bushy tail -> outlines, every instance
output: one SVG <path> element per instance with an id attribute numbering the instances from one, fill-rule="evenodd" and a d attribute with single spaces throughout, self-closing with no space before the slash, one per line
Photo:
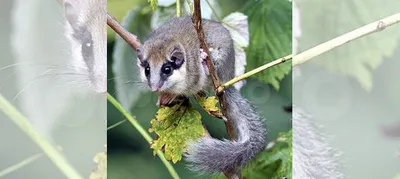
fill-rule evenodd
<path id="1" fill-rule="evenodd" d="M 234 88 L 228 88 L 223 95 L 223 100 L 226 101 L 226 111 L 225 116 L 230 120 L 232 120 L 233 126 L 236 131 L 238 137 L 236 141 L 223 140 L 223 141 L 207 137 L 200 139 L 200 140 L 190 144 L 188 148 L 188 154 L 186 154 L 186 160 L 190 163 L 188 168 L 198 172 L 210 174 L 220 172 L 234 172 L 241 168 L 258 155 L 266 147 L 266 128 L 262 122 L 262 118 L 252 105 L 245 99 L 241 95 L 239 91 Z"/>

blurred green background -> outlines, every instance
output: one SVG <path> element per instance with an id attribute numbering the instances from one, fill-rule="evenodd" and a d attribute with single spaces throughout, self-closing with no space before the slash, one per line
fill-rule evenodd
<path id="1" fill-rule="evenodd" d="M 300 67 L 301 77 L 293 82 L 293 100 L 296 105 L 303 108 L 313 115 L 317 124 L 324 126 L 324 132 L 331 136 L 330 140 L 331 146 L 339 150 L 344 154 L 339 157 L 346 178 L 363 179 L 393 178 L 400 173 L 400 159 L 398 155 L 400 144 L 398 136 L 400 131 L 395 129 L 398 137 L 385 136 L 384 127 L 393 127 L 400 124 L 399 108 L 400 104 L 400 84 L 397 78 L 400 74 L 400 25 L 396 24 L 382 31 L 366 36 L 337 48 L 309 61 Z M 376 0 L 295 0 L 300 10 L 300 18 L 302 34 L 299 40 L 299 52 L 304 51 L 326 41 L 383 18 L 399 13 L 400 1 L 396 0 L 388 0 L 384 1 Z"/>
<path id="2" fill-rule="evenodd" d="M 264 39 L 268 37 L 272 41 L 268 44 L 257 42 L 251 43 L 247 51 L 247 71 L 273 60 L 291 53 L 291 3 L 287 1 L 276 0 L 252 1 L 239 0 L 235 1 L 223 0 L 210 2 L 219 4 L 213 7 L 218 13 L 218 18 L 222 18 L 233 12 L 239 11 L 249 16 L 250 40 L 256 38 Z M 153 179 L 161 179 L 170 178 L 168 171 L 157 156 L 153 156 L 149 145 L 128 121 L 108 131 L 108 179 L 140 178 Z M 272 140 L 277 138 L 278 133 L 285 132 L 291 129 L 290 114 L 284 112 L 283 107 L 291 104 L 292 96 L 291 64 L 287 63 L 248 80 L 246 85 L 242 89 L 242 94 L 253 103 L 267 120 L 269 134 L 267 139 Z M 130 24 L 129 29 L 133 34 L 138 35 L 142 42 L 151 31 L 150 19 L 152 14 L 147 1 L 117 0 L 108 0 L 108 12 L 116 17 L 118 21 L 123 22 L 126 16 L 136 8 L 132 23 Z M 125 92 L 115 88 L 116 79 L 128 81 L 137 78 L 136 69 L 128 67 L 137 65 L 135 53 L 124 44 L 123 61 L 116 63 L 116 53 L 115 44 L 115 33 L 109 29 L 108 38 L 108 90 L 110 94 L 114 95 Z M 140 93 L 138 87 L 127 87 L 127 91 L 138 95 L 137 104 L 132 105 L 131 112 L 145 129 L 150 128 L 150 121 L 155 116 L 157 109 L 156 104 L 157 96 L 146 92 Z M 225 127 L 221 121 L 209 117 L 201 111 L 203 120 L 212 136 L 222 139 L 227 137 Z M 107 117 L 109 126 L 125 119 L 109 102 Z M 181 178 L 205 178 L 187 170 L 184 162 L 178 162 L 175 167 Z M 158 7 L 158 13 L 162 14 L 171 9 L 174 16 L 175 4 L 170 7 Z M 119 76 L 121 71 L 131 73 L 123 77 Z M 122 67 L 117 63 L 125 63 Z M 204 0 L 201 5 L 207 5 Z M 276 28 L 271 30 L 270 26 Z"/>

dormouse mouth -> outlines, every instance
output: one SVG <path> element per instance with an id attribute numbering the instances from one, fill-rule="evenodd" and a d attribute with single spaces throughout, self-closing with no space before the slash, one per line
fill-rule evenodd
<path id="1" fill-rule="evenodd" d="M 159 82 L 155 84 L 153 82 L 153 84 L 149 82 L 148 85 L 151 91 L 154 92 L 161 92 L 165 90 L 164 83 L 164 81 L 159 81 Z"/>

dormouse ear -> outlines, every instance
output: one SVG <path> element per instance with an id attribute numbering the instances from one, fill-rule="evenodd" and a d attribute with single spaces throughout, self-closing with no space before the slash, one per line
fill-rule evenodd
<path id="1" fill-rule="evenodd" d="M 174 47 L 170 56 L 170 60 L 175 64 L 176 68 L 179 68 L 184 63 L 185 57 L 183 50 L 180 50 L 182 49 L 178 47 Z"/>
<path id="2" fill-rule="evenodd" d="M 81 11 L 80 0 L 64 0 L 63 2 L 65 14 L 65 16 L 67 20 L 73 29 L 75 30 L 79 29 L 79 18 Z"/>

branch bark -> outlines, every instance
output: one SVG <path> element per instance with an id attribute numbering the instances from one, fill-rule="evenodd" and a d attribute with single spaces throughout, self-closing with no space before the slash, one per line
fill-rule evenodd
<path id="1" fill-rule="evenodd" d="M 137 51 L 141 46 L 141 42 L 140 41 L 136 35 L 134 35 L 126 30 L 113 16 L 108 13 L 107 14 L 107 24 L 121 37 L 134 49 Z"/>
<path id="2" fill-rule="evenodd" d="M 197 33 L 199 40 L 201 44 L 201 47 L 207 54 L 206 60 L 208 68 L 210 72 L 211 78 L 212 76 L 212 81 L 215 89 L 217 89 L 220 85 L 221 84 L 218 76 L 215 71 L 215 68 L 211 58 L 211 54 L 208 48 L 205 35 L 202 26 L 201 10 L 200 5 L 200 0 L 195 0 L 194 3 L 194 8 L 193 23 Z"/>

